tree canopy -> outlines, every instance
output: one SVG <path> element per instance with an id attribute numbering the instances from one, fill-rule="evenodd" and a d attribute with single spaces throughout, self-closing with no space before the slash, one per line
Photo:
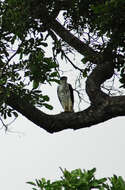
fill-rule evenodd
<path id="1" fill-rule="evenodd" d="M 18 112 L 37 125 L 50 133 L 57 132 L 66 129 L 78 129 L 92 126 L 118 116 L 125 116 L 125 96 L 111 93 L 112 87 L 113 89 L 115 84 L 114 82 L 106 92 L 103 87 L 104 82 L 108 79 L 115 77 L 117 77 L 120 83 L 119 88 L 125 88 L 125 66 L 124 62 L 125 58 L 125 32 L 124 28 L 125 18 L 125 0 L 71 0 L 2 0 L 0 3 L 0 86 L 0 106 L 1 120 L 11 116 L 18 117 Z M 87 109 L 73 113 L 62 113 L 54 115 L 50 115 L 43 112 L 38 108 L 43 106 L 50 110 L 53 108 L 49 103 L 49 95 L 43 95 L 41 90 L 38 89 L 40 84 L 51 84 L 59 81 L 60 71 L 60 65 L 58 62 L 58 56 L 67 61 L 76 69 L 79 70 L 81 78 L 86 78 L 86 92 L 90 101 L 90 105 Z M 81 61 L 83 67 L 80 68 L 79 65 L 72 63 L 69 58 L 69 53 L 74 53 L 74 51 L 80 53 L 83 57 Z M 46 54 L 46 49 L 49 45 L 50 38 L 52 43 L 51 48 L 52 55 L 49 58 Z M 59 16 L 61 13 L 61 21 Z"/>
<path id="2" fill-rule="evenodd" d="M 114 176 L 110 178 L 106 178 L 96 179 L 95 174 L 96 169 L 94 167 L 93 169 L 86 171 L 87 170 L 82 171 L 81 169 L 77 169 L 70 172 L 69 171 L 65 169 L 64 171 L 61 169 L 63 173 L 63 175 L 61 178 L 61 180 L 57 180 L 53 182 L 49 181 L 51 180 L 47 180 L 44 178 L 40 179 L 36 179 L 35 182 L 26 182 L 29 184 L 33 186 L 32 190 L 39 190 L 37 189 L 43 190 L 47 190 L 47 189 L 51 190 L 55 189 L 60 190 L 64 189 L 79 190 L 83 189 L 86 190 L 95 190 L 93 189 L 102 190 L 124 190 L 125 188 L 125 182 L 121 176 L 117 177 L 116 175 L 112 175 Z"/>

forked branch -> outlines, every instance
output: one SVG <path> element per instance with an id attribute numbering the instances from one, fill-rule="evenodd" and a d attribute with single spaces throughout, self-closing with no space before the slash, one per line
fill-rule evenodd
<path id="1" fill-rule="evenodd" d="M 114 117 L 121 116 L 125 116 L 125 96 L 119 97 L 110 97 L 102 92 L 100 88 L 101 83 L 103 82 L 112 76 L 113 71 L 113 67 L 106 63 L 106 64 L 102 66 L 102 65 L 96 67 L 92 72 L 87 81 L 87 91 L 91 101 L 92 101 L 92 105 L 88 108 L 87 109 L 80 112 L 74 113 L 64 113 L 66 112 L 56 115 L 49 115 L 44 113 L 30 104 L 20 97 L 12 93 L 10 97 L 8 97 L 8 99 L 6 103 L 14 109 L 21 113 L 24 116 L 38 126 L 44 129 L 48 132 L 51 133 L 58 132 L 65 129 L 72 129 L 76 130 L 81 128 L 90 127 L 94 125 L 105 121 Z M 103 76 L 101 75 L 105 72 Z"/>

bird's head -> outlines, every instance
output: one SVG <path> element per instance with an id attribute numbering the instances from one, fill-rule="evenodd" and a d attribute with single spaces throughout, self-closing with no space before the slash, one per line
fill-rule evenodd
<path id="1" fill-rule="evenodd" d="M 60 78 L 60 84 L 64 84 L 67 83 L 67 78 L 68 77 L 64 76 Z"/>

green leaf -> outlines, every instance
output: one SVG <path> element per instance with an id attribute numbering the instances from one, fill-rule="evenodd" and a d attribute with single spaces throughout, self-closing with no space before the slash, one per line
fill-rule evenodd
<path id="1" fill-rule="evenodd" d="M 33 182 L 29 181 L 30 182 L 25 182 L 28 184 L 36 186 L 37 185 Z"/>
<path id="2" fill-rule="evenodd" d="M 87 77 L 87 73 L 86 68 L 83 72 L 83 77 L 86 78 Z"/>
<path id="3" fill-rule="evenodd" d="M 99 183 L 103 183 L 107 181 L 107 178 L 103 178 L 98 180 Z"/>
<path id="4" fill-rule="evenodd" d="M 16 112 L 12 112 L 15 117 L 17 118 L 18 117 L 18 113 Z"/>
<path id="5" fill-rule="evenodd" d="M 11 117 L 12 116 L 11 111 L 8 111 L 7 115 L 9 116 L 7 117 Z"/>
<path id="6" fill-rule="evenodd" d="M 55 72 L 51 73 L 50 77 L 54 77 L 58 76 L 58 72 Z"/>
<path id="7" fill-rule="evenodd" d="M 40 94 L 41 92 L 41 90 L 34 90 L 32 91 L 36 93 L 34 94 Z"/>
<path id="8" fill-rule="evenodd" d="M 6 109 L 4 114 L 3 115 L 5 120 L 7 118 Z"/>
<path id="9" fill-rule="evenodd" d="M 35 89 L 39 87 L 39 81 L 35 80 L 33 82 L 33 89 Z"/>
<path id="10" fill-rule="evenodd" d="M 46 95 L 41 97 L 43 98 L 44 101 L 49 101 L 51 99 Z"/>
<path id="11" fill-rule="evenodd" d="M 52 110 L 53 108 L 54 107 L 48 104 L 45 103 L 43 104 L 47 109 Z"/>
<path id="12" fill-rule="evenodd" d="M 43 42 L 40 44 L 45 47 L 49 46 L 48 45 L 47 43 Z"/>
<path id="13" fill-rule="evenodd" d="M 88 170 L 88 174 L 91 178 L 93 176 L 96 171 L 96 168 L 91 169 L 93 170 Z"/>
<path id="14" fill-rule="evenodd" d="M 58 84 L 60 84 L 60 80 L 56 79 L 49 79 L 49 82 L 54 82 Z"/>

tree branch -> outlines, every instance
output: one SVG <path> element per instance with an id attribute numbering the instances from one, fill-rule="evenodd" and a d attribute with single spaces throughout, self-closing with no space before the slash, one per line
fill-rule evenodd
<path id="1" fill-rule="evenodd" d="M 118 116 L 124 116 L 125 114 L 125 96 L 122 96 L 110 97 L 100 90 L 100 86 L 102 82 L 111 77 L 113 73 L 113 67 L 110 63 L 106 63 L 101 65 L 101 64 L 96 66 L 96 67 L 93 71 L 88 78 L 87 83 L 87 91 L 91 101 L 92 101 L 92 105 L 90 107 L 83 111 L 75 113 L 63 113 L 55 115 L 49 115 L 44 113 L 30 104 L 20 97 L 12 93 L 10 97 L 9 96 L 6 103 L 14 109 L 21 113 L 23 115 L 38 126 L 46 130 L 47 132 L 52 133 L 60 131 L 66 129 L 72 129 L 76 130 L 81 128 L 90 127 L 94 125 L 105 121 Z M 103 72 L 103 77 L 102 75 Z"/>
<path id="2" fill-rule="evenodd" d="M 53 20 L 50 25 L 51 25 L 51 29 L 55 31 L 57 35 L 58 35 L 66 42 L 72 47 L 75 49 L 81 54 L 85 56 L 88 56 L 88 54 L 91 60 L 92 61 L 99 57 L 99 54 L 95 51 L 87 44 L 82 41 L 76 37 L 60 24 L 57 20 Z"/>
<path id="3" fill-rule="evenodd" d="M 13 94 L 9 97 L 7 101 L 8 105 L 15 109 L 28 119 L 34 123 L 41 128 L 42 128 L 48 132 L 51 133 L 57 132 L 61 131 L 65 129 L 73 129 L 75 130 L 83 128 L 90 127 L 94 125 L 108 120 L 114 117 L 121 116 L 125 116 L 125 96 L 121 97 L 113 97 L 109 98 L 107 102 L 104 103 L 106 104 L 102 104 L 97 107 L 91 106 L 85 110 L 81 112 L 73 113 L 64 113 L 66 112 L 56 115 L 49 115 L 44 113 L 30 104 L 28 103 L 23 99 Z"/>
<path id="4" fill-rule="evenodd" d="M 91 73 L 86 82 L 86 91 L 89 97 L 91 102 L 92 102 L 92 104 L 96 105 L 101 103 L 110 96 L 108 96 L 108 95 L 101 91 L 101 84 L 105 82 L 107 79 L 111 78 L 114 72 L 114 66 L 113 64 L 108 62 L 103 62 L 105 63 L 98 64 L 95 68 Z"/>
<path id="5" fill-rule="evenodd" d="M 75 113 L 63 113 L 55 115 L 49 115 L 44 113 L 29 103 L 24 99 L 17 95 L 12 92 L 10 96 L 7 98 L 6 103 L 38 126 L 46 130 L 47 132 L 52 133 L 60 131 L 66 129 L 72 129 L 76 130 L 81 128 L 90 127 L 94 125 L 105 121 L 118 116 L 125 116 L 125 96 L 119 97 L 120 96 L 115 97 L 111 97 L 104 93 L 101 89 L 101 84 L 112 76 L 114 71 L 114 65 L 112 64 L 112 60 L 110 60 L 111 51 L 102 55 L 100 55 L 95 51 L 87 44 L 83 42 L 76 37 L 72 34 L 66 29 L 54 18 L 50 15 L 49 15 L 47 10 L 42 3 L 36 8 L 32 8 L 31 15 L 34 19 L 36 18 L 41 20 L 43 24 L 44 24 L 51 30 L 52 30 L 71 46 L 75 48 L 78 52 L 86 56 L 93 63 L 98 63 L 95 68 L 88 77 L 86 84 L 86 90 L 92 104 L 91 103 L 90 107 L 83 111 Z M 102 59 L 104 60 L 102 63 Z M 104 57 L 101 59 L 102 56 Z M 35 2 L 37 1 L 32 1 Z"/>
<path id="6" fill-rule="evenodd" d="M 90 46 L 82 41 L 76 37 L 60 24 L 53 16 L 48 14 L 48 11 L 44 5 L 45 4 L 38 5 L 36 9 L 31 7 L 31 16 L 35 19 L 40 19 L 46 27 L 47 28 L 52 30 L 66 42 L 72 47 L 78 51 L 81 54 L 88 57 L 89 54 L 89 60 L 96 64 L 98 63 L 98 60 L 100 56 L 98 52 L 94 51 Z"/>

